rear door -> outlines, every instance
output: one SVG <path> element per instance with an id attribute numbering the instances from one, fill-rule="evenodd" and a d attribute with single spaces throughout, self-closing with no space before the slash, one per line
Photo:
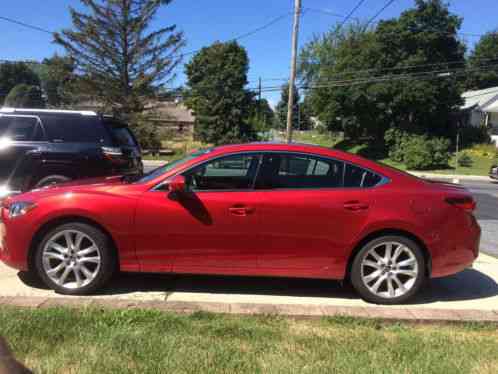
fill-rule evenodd
<path id="1" fill-rule="evenodd" d="M 39 156 L 38 148 L 44 139 L 44 134 L 38 117 L 29 115 L 12 115 L 0 114 L 0 186 L 15 191 L 20 191 L 23 187 L 24 180 L 31 171 L 32 166 L 31 161 Z"/>
<path id="2" fill-rule="evenodd" d="M 366 223 L 373 200 L 366 186 L 375 182 L 367 171 L 342 161 L 303 154 L 283 153 L 272 153 L 265 155 L 255 186 L 261 195 L 261 234 L 263 246 L 259 258 L 259 264 L 263 271 L 271 274 L 282 275 L 327 277 L 339 274 L 343 271 L 348 248 Z"/>

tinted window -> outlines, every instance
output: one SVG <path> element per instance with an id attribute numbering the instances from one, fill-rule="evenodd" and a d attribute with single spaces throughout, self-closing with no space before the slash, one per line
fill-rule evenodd
<path id="1" fill-rule="evenodd" d="M 126 127 L 113 127 L 111 131 L 112 133 L 112 137 L 117 146 L 132 147 L 136 147 L 137 145 L 133 136 L 130 130 Z"/>
<path id="2" fill-rule="evenodd" d="M 263 161 L 261 166 L 256 185 L 258 189 L 287 188 L 333 188 L 342 186 L 343 170 L 344 164 L 340 161 L 304 155 L 282 154 L 268 154 L 263 157 Z"/>
<path id="3" fill-rule="evenodd" d="M 42 121 L 50 141 L 55 142 L 91 143 L 104 143 L 107 139 L 107 135 L 102 125 L 97 117 L 88 117 L 77 115 L 68 115 L 60 116 L 52 115 L 48 116 L 42 117 Z"/>
<path id="4" fill-rule="evenodd" d="M 351 164 L 347 164 L 344 177 L 344 187 L 372 187 L 378 184 L 382 179 L 382 177 L 372 172 Z"/>
<path id="5" fill-rule="evenodd" d="M 38 128 L 38 119 L 31 117 L 21 117 L 0 116 L 0 137 L 9 139 L 13 141 L 29 141 L 38 140 L 34 138 L 40 137 L 40 132 Z"/>
<path id="6" fill-rule="evenodd" d="M 242 155 L 236 155 L 214 160 L 198 166 L 184 174 L 187 181 L 187 185 L 190 190 L 202 191 L 203 190 L 232 190 L 251 189 L 252 187 L 258 164 L 259 158 L 257 155 L 250 155 L 244 154 Z"/>

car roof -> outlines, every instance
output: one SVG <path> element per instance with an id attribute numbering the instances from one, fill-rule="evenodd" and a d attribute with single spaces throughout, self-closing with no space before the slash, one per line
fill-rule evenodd
<path id="1" fill-rule="evenodd" d="M 46 109 L 26 108 L 20 108 L 2 107 L 0 110 L 0 114 L 65 114 L 74 115 L 93 116 L 97 116 L 97 113 L 93 111 L 81 110 L 82 111 L 72 110 Z"/>

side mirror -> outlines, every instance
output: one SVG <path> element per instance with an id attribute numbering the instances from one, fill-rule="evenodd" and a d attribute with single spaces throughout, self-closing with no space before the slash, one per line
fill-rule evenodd
<path id="1" fill-rule="evenodd" d="M 177 175 L 170 180 L 168 184 L 168 188 L 169 192 L 176 193 L 181 193 L 185 191 L 186 189 L 186 181 L 185 177 L 181 175 Z"/>

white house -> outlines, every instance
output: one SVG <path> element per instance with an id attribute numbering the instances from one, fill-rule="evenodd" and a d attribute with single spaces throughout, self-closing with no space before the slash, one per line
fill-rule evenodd
<path id="1" fill-rule="evenodd" d="M 464 92 L 462 96 L 465 101 L 461 109 L 468 112 L 468 120 L 471 125 L 476 126 L 485 126 L 490 129 L 490 134 L 492 139 L 498 147 L 498 86 L 485 89 Z"/>

